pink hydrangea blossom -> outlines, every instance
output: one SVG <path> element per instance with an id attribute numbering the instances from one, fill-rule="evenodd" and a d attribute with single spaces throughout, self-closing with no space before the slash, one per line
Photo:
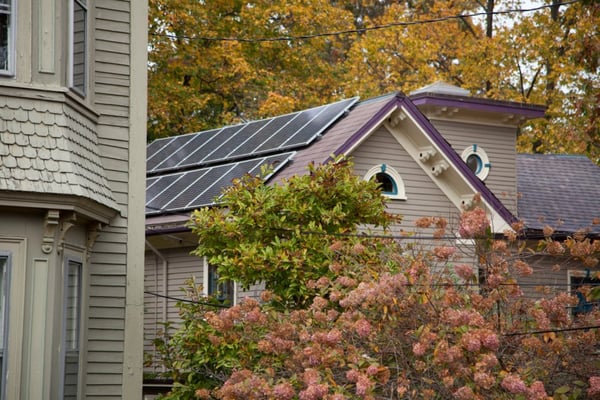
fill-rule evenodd
<path id="1" fill-rule="evenodd" d="M 539 381 L 534 381 L 530 386 L 527 393 L 527 400 L 545 400 L 549 397 L 548 396 L 545 390 L 543 382 Z"/>
<path id="2" fill-rule="evenodd" d="M 591 398 L 600 398 L 600 376 L 591 376 L 589 379 L 589 387 L 587 391 L 588 396 Z"/>
<path id="3" fill-rule="evenodd" d="M 512 374 L 508 374 L 502 381 L 501 385 L 504 389 L 513 394 L 523 394 L 527 392 L 527 387 L 520 377 L 516 375 Z"/>
<path id="4" fill-rule="evenodd" d="M 491 226 L 484 210 L 480 208 L 476 208 L 469 211 L 465 211 L 461 216 L 459 226 L 459 234 L 464 238 L 471 238 L 480 237 L 485 235 L 487 230 Z"/>

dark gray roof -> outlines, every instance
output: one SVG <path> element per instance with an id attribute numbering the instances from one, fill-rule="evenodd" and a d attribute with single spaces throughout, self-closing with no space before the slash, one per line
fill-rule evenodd
<path id="1" fill-rule="evenodd" d="M 580 229 L 590 228 L 593 233 L 600 233 L 600 224 L 593 224 L 600 216 L 600 167 L 584 156 L 572 155 L 526 154 L 518 154 L 517 162 L 518 217 L 524 221 L 527 228 L 532 229 L 542 229 L 547 225 L 560 232 L 574 232 Z"/>

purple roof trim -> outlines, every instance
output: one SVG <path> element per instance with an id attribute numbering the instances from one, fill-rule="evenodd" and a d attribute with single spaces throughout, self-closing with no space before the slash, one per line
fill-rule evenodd
<path id="1" fill-rule="evenodd" d="M 517 221 L 517 219 L 469 168 L 463 160 L 423 114 L 418 109 L 412 101 L 402 93 L 398 93 L 344 143 L 333 152 L 336 155 L 345 153 L 358 143 L 365 135 L 377 126 L 382 117 L 386 115 L 396 106 L 404 106 L 406 111 L 411 115 L 424 130 L 429 137 L 444 153 L 459 172 L 506 222 L 513 223 Z M 331 161 L 331 157 L 327 160 Z"/>
<path id="2" fill-rule="evenodd" d="M 411 101 L 417 106 L 426 105 L 444 106 L 449 107 L 467 108 L 473 110 L 497 113 L 510 113 L 524 116 L 530 118 L 540 118 L 544 116 L 546 108 L 545 106 L 521 103 L 500 101 L 496 100 L 468 97 L 453 96 L 434 93 L 422 93 L 411 97 Z"/>
<path id="3" fill-rule="evenodd" d="M 397 99 L 400 94 L 396 94 L 395 96 L 391 97 L 390 101 L 381 108 L 369 121 L 358 130 L 344 143 L 334 151 L 332 152 L 335 156 L 346 153 L 349 150 L 358 142 L 363 138 L 363 136 L 369 132 L 378 125 L 382 117 L 388 114 L 397 104 Z M 330 156 L 326 162 L 333 160 Z"/>
<path id="4" fill-rule="evenodd" d="M 499 214 L 506 222 L 511 223 L 517 222 L 517 218 L 510 212 L 481 180 L 470 170 L 466 164 L 458 154 L 434 127 L 427 118 L 423 115 L 409 98 L 405 97 L 398 97 L 399 103 L 404 106 L 411 115 L 421 126 L 430 138 L 444 153 L 450 160 L 453 165 L 463 176 Z"/>

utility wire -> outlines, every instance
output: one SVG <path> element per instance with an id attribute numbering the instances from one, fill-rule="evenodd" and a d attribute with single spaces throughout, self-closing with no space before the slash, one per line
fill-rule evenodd
<path id="1" fill-rule="evenodd" d="M 158 297 L 176 301 L 181 302 L 186 302 L 186 303 L 202 305 L 214 307 L 219 308 L 228 308 L 231 306 L 220 304 L 210 303 L 206 302 L 202 302 L 194 300 L 184 298 L 180 298 L 171 296 L 164 295 L 154 292 L 148 291 L 144 291 L 145 294 L 147 294 Z"/>
<path id="2" fill-rule="evenodd" d="M 548 4 L 530 8 L 512 9 L 487 12 L 488 11 L 466 14 L 461 14 L 443 17 L 424 19 L 423 20 L 394 22 L 380 25 L 376 25 L 368 27 L 336 31 L 293 36 L 258 37 L 256 38 L 232 37 L 211 37 L 180 35 L 176 35 L 165 33 L 150 33 L 152 36 L 165 37 L 172 39 L 199 40 L 200 41 L 226 41 L 248 43 L 291 41 L 308 40 L 316 38 L 354 34 L 360 34 L 372 31 L 386 29 L 396 27 L 401 27 L 437 23 L 446 21 L 491 15 L 500 15 L 531 12 L 553 7 L 569 5 L 579 2 L 580 0 L 565 1 L 567 2 Z"/>

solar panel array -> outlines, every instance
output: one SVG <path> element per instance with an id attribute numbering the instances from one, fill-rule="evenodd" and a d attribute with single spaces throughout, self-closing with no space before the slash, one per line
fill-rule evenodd
<path id="1" fill-rule="evenodd" d="M 294 152 L 287 152 L 270 156 L 252 159 L 244 161 L 223 164 L 186 171 L 173 173 L 157 176 L 148 177 L 146 181 L 146 214 L 149 215 L 189 210 L 206 206 L 213 205 L 223 189 L 229 186 L 233 179 L 241 177 L 246 174 L 259 175 L 262 165 L 271 165 L 276 171 L 284 166 L 293 156 Z"/>
<path id="2" fill-rule="evenodd" d="M 171 170 L 186 169 L 279 152 L 287 151 L 308 145 L 355 103 L 359 98 L 353 98 L 334 103 L 272 118 L 218 129 L 157 140 L 149 145 L 147 151 L 147 170 L 150 175 L 161 173 Z"/>
<path id="3" fill-rule="evenodd" d="M 215 204 L 223 189 L 231 185 L 232 180 L 247 174 L 257 175 L 264 164 L 274 165 L 276 171 L 290 161 L 295 151 L 310 144 L 352 106 L 357 102 L 358 97 L 330 104 L 272 118 L 196 133 L 172 137 L 156 140 L 147 146 L 146 214 L 150 216 L 167 213 L 188 211 L 197 208 Z"/>

